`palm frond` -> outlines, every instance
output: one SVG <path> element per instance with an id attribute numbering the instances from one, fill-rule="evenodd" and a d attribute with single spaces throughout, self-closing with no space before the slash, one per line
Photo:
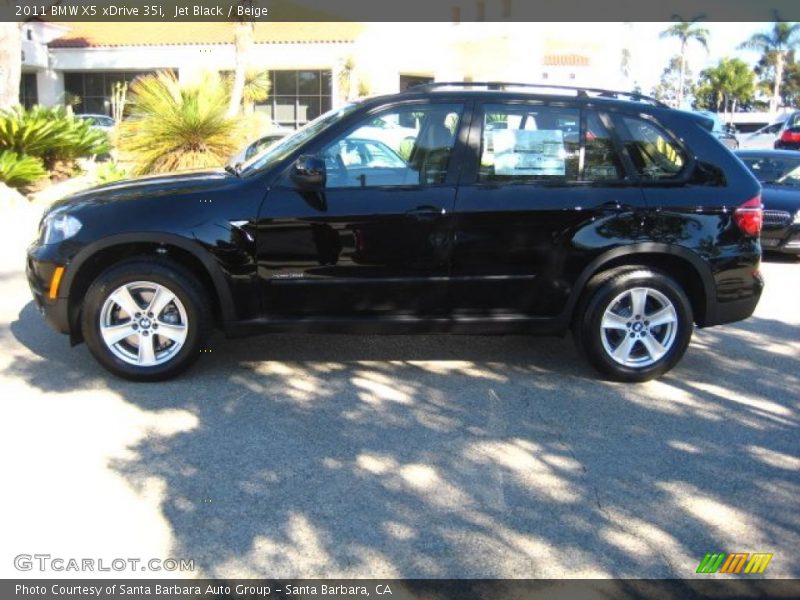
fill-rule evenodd
<path id="1" fill-rule="evenodd" d="M 135 164 L 134 171 L 137 175 L 222 166 L 238 148 L 242 136 L 236 120 L 227 117 L 228 91 L 218 74 L 207 74 L 193 84 L 181 84 L 172 72 L 163 72 L 140 78 L 131 85 L 131 119 L 121 124 L 120 149 L 124 154 L 128 154 Z"/>

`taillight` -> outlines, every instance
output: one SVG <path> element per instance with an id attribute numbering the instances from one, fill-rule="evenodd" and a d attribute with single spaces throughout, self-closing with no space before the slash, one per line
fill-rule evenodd
<path id="1" fill-rule="evenodd" d="M 800 142 L 800 131 L 794 130 L 785 130 L 781 136 L 781 142 Z"/>
<path id="2" fill-rule="evenodd" d="M 751 236 L 758 236 L 761 232 L 763 221 L 763 207 L 760 194 L 739 206 L 734 212 L 734 218 L 737 225 L 744 234 Z"/>

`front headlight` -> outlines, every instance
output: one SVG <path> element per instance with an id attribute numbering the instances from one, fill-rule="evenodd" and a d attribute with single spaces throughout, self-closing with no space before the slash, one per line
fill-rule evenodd
<path id="1" fill-rule="evenodd" d="M 41 243 L 46 245 L 60 242 L 76 235 L 80 230 L 82 226 L 81 222 L 75 217 L 69 214 L 62 212 L 57 212 L 48 215 L 43 219 L 41 227 Z"/>

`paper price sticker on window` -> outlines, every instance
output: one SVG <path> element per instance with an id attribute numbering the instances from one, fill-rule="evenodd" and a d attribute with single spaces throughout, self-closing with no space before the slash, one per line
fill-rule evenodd
<path id="1" fill-rule="evenodd" d="M 495 174 L 513 176 L 525 175 L 540 176 L 565 176 L 566 169 L 565 165 L 566 153 L 564 146 L 563 130 L 538 130 L 534 131 L 514 130 L 502 130 L 494 132 L 493 138 L 495 159 Z"/>

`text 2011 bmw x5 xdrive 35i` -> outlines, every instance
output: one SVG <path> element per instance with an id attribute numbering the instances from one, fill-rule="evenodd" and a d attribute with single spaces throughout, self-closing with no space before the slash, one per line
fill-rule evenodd
<path id="1" fill-rule="evenodd" d="M 159 380 L 178 374 L 198 357 L 207 334 L 215 325 L 231 336 L 281 330 L 330 332 L 573 333 L 580 349 L 604 375 L 639 382 L 662 374 L 679 362 L 694 329 L 743 319 L 752 314 L 762 291 L 759 236 L 762 216 L 759 183 L 708 130 L 712 124 L 698 116 L 672 110 L 646 97 L 600 90 L 472 83 L 425 85 L 397 95 L 372 98 L 327 113 L 245 163 L 219 171 L 144 178 L 95 188 L 56 203 L 43 218 L 38 239 L 29 249 L 27 272 L 35 300 L 48 322 L 75 342 L 85 341 L 96 358 L 114 374 L 136 380 Z"/>

